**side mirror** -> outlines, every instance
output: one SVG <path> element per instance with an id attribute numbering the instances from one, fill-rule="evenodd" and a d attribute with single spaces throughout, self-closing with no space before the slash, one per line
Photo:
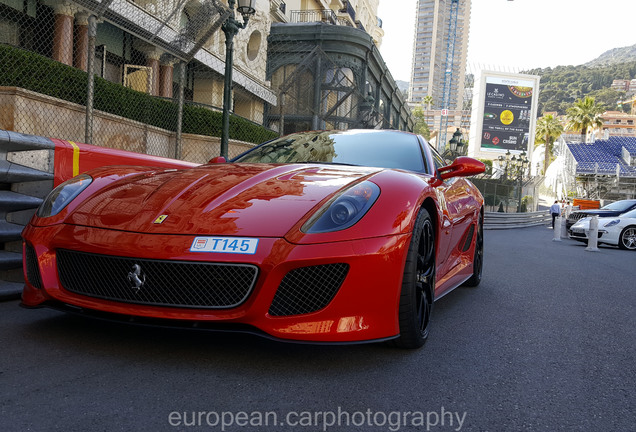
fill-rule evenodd
<path id="1" fill-rule="evenodd" d="M 227 161 L 225 157 L 221 156 L 218 156 L 213 158 L 208 161 L 209 164 L 224 163 L 228 162 Z"/>
<path id="2" fill-rule="evenodd" d="M 451 165 L 445 166 L 438 169 L 435 177 L 431 181 L 433 186 L 439 186 L 443 180 L 455 177 L 463 177 L 470 176 L 482 173 L 485 171 L 485 164 L 475 159 L 465 156 L 461 156 L 456 158 Z"/>

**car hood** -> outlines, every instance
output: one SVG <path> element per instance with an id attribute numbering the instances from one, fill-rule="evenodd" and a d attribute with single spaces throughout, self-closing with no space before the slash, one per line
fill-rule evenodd
<path id="1" fill-rule="evenodd" d="M 592 210 L 581 210 L 573 212 L 573 213 L 586 215 L 587 216 L 592 216 L 597 215 L 600 217 L 609 217 L 618 215 L 622 213 L 621 211 L 611 210 L 596 209 Z"/>
<path id="2" fill-rule="evenodd" d="M 149 172 L 120 179 L 100 189 L 81 203 L 67 218 L 67 223 L 132 232 L 166 234 L 231 235 L 270 237 L 282 237 L 308 213 L 322 201 L 348 185 L 380 170 L 374 168 L 315 165 L 212 164 L 186 170 L 172 170 Z"/>

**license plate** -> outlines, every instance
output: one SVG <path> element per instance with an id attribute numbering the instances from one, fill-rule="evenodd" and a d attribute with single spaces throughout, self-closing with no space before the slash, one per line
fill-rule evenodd
<path id="1" fill-rule="evenodd" d="M 572 229 L 573 234 L 574 233 L 578 233 L 580 234 L 584 233 L 584 230 L 582 229 Z"/>
<path id="2" fill-rule="evenodd" d="M 245 254 L 255 254 L 258 243 L 258 239 L 252 238 L 226 237 L 195 237 L 190 249 L 191 252 L 207 252 L 222 253 Z"/>

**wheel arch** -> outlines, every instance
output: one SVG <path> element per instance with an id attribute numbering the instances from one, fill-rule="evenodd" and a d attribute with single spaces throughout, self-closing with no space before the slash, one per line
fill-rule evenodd
<path id="1" fill-rule="evenodd" d="M 626 230 L 631 229 L 636 229 L 636 224 L 628 224 L 620 230 L 618 237 L 618 244 L 619 248 L 624 249 L 628 249 L 622 245 L 622 237 Z"/>
<path id="2" fill-rule="evenodd" d="M 433 227 L 435 235 L 435 245 L 436 255 L 439 248 L 439 228 L 440 224 L 439 217 L 440 217 L 437 205 L 436 205 L 434 200 L 431 196 L 427 196 L 421 204 L 420 209 L 425 209 L 429 213 Z M 428 289 L 429 293 L 429 300 L 433 303 L 435 299 L 435 287 L 433 287 Z"/>
<path id="3" fill-rule="evenodd" d="M 437 207 L 433 198 L 428 195 L 421 204 L 420 209 L 426 209 L 431 217 L 431 218 L 436 234 L 439 227 L 439 212 Z"/>

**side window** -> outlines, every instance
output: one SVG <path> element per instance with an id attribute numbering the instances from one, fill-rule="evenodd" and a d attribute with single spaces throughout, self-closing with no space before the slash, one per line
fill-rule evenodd
<path id="1" fill-rule="evenodd" d="M 431 171 L 431 162 L 428 157 L 428 153 L 426 151 L 426 147 L 432 148 L 428 142 L 421 135 L 417 135 L 417 139 L 419 144 L 423 162 L 423 171 L 424 173 L 433 175 L 435 173 Z M 433 161 L 433 166 L 434 164 L 436 169 L 437 167 Z"/>
<path id="2" fill-rule="evenodd" d="M 435 167 L 436 170 L 442 167 L 447 165 L 444 160 L 439 154 L 436 149 L 431 146 L 430 145 L 432 156 L 433 154 L 433 160 Z"/>

